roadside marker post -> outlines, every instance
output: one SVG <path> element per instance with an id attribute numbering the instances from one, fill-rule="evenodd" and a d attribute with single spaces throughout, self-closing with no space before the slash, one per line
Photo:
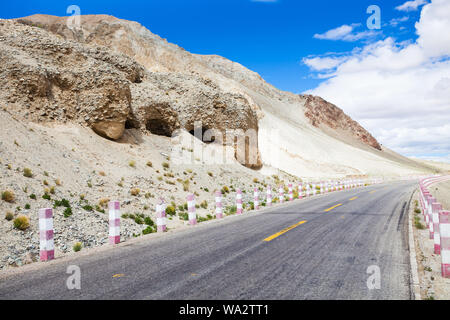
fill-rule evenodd
<path id="1" fill-rule="evenodd" d="M 187 197 L 188 210 L 188 214 L 189 224 L 192 225 L 196 225 L 197 223 L 196 211 L 195 202 L 195 198 L 194 194 L 189 194 Z"/>
<path id="2" fill-rule="evenodd" d="M 442 276 L 446 278 L 450 278 L 450 211 L 445 211 L 443 210 L 439 212 L 440 246 L 441 244 L 441 270 Z"/>
<path id="3" fill-rule="evenodd" d="M 266 197 L 267 201 L 266 199 L 267 202 L 267 206 L 270 207 L 272 206 L 272 191 L 271 186 L 268 186 L 267 189 L 267 194 L 266 192 L 267 198 Z"/>
<path id="4" fill-rule="evenodd" d="M 108 205 L 109 211 L 109 243 L 112 244 L 116 244 L 120 243 L 120 202 L 118 201 L 110 201 Z"/>
<path id="5" fill-rule="evenodd" d="M 284 190 L 283 186 L 280 186 L 279 189 L 279 203 L 283 203 L 284 201 Z"/>
<path id="6" fill-rule="evenodd" d="M 258 188 L 254 188 L 254 210 L 259 210 L 259 192 Z"/>
<path id="7" fill-rule="evenodd" d="M 156 223 L 157 227 L 157 232 L 165 232 L 167 228 L 166 225 L 166 210 L 165 212 L 166 206 L 164 201 L 161 197 L 160 202 L 156 207 L 156 213 L 157 219 Z"/>
<path id="8" fill-rule="evenodd" d="M 434 241 L 434 253 L 436 254 L 440 254 L 440 237 L 439 232 L 440 234 L 439 227 L 439 212 L 443 209 L 441 204 L 439 203 L 433 203 L 432 206 L 432 219 L 430 225 L 431 226 L 432 225 L 433 226 L 433 230 L 430 229 L 430 236 L 432 236 Z"/>
<path id="9" fill-rule="evenodd" d="M 216 218 L 219 219 L 223 218 L 223 214 L 222 199 L 222 192 L 219 190 L 215 192 L 215 197 L 216 209 L 215 214 L 216 212 Z"/>
<path id="10" fill-rule="evenodd" d="M 298 199 L 302 199 L 303 195 L 303 186 L 301 182 L 298 186 Z"/>
<path id="11" fill-rule="evenodd" d="M 293 186 L 294 185 L 290 184 L 288 186 L 289 197 L 289 201 L 293 201 Z"/>
<path id="12" fill-rule="evenodd" d="M 45 261 L 54 260 L 54 238 L 53 215 L 53 210 L 49 208 L 44 208 L 39 210 L 39 226 L 40 248 L 40 260 Z"/>
<path id="13" fill-rule="evenodd" d="M 239 215 L 243 213 L 243 206 L 242 197 L 242 193 L 241 189 L 238 188 L 237 190 L 236 197 L 236 209 L 237 207 L 236 214 L 238 214 Z"/>

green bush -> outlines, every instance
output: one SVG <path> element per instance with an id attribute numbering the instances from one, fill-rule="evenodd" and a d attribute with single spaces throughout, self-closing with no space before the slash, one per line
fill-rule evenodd
<path id="1" fill-rule="evenodd" d="M 88 204 L 81 207 L 86 211 L 93 212 L 94 210 L 92 206 Z"/>
<path id="2" fill-rule="evenodd" d="M 82 243 L 80 242 L 78 242 L 74 244 L 73 249 L 74 252 L 79 252 L 82 248 Z"/>
<path id="3" fill-rule="evenodd" d="M 149 226 L 155 226 L 155 224 L 153 220 L 149 217 L 148 216 L 144 218 L 144 223 Z"/>
<path id="4" fill-rule="evenodd" d="M 172 206 L 168 206 L 165 211 L 166 211 L 166 214 L 172 216 L 176 214 L 176 211 L 175 206 L 171 205 Z"/>
<path id="5" fill-rule="evenodd" d="M 29 197 L 34 200 L 36 200 L 36 198 L 37 198 L 35 194 L 31 194 Z"/>
<path id="6" fill-rule="evenodd" d="M 144 223 L 143 217 L 142 219 L 140 216 L 135 216 L 134 220 L 136 224 L 143 225 L 141 224 L 145 224 Z"/>
<path id="7" fill-rule="evenodd" d="M 178 215 L 181 220 L 188 221 L 189 219 L 188 213 L 186 212 L 182 212 L 178 213 Z"/>
<path id="8" fill-rule="evenodd" d="M 14 213 L 10 211 L 8 211 L 7 213 L 6 211 L 5 218 L 5 219 L 9 221 L 13 220 L 14 216 Z"/>
<path id="9" fill-rule="evenodd" d="M 28 204 L 25 204 L 25 209 L 29 210 L 31 208 L 30 204 L 26 203 Z"/>
<path id="10" fill-rule="evenodd" d="M 141 234 L 145 235 L 153 233 L 157 231 L 156 228 L 152 227 L 153 226 L 149 226 L 141 232 L 143 233 Z"/>
<path id="11" fill-rule="evenodd" d="M 23 231 L 29 228 L 30 224 L 29 223 L 29 219 L 27 216 L 21 215 L 14 219 L 14 227 L 18 229 Z"/>
<path id="12" fill-rule="evenodd" d="M 236 205 L 232 205 L 234 206 L 230 206 L 226 207 L 225 212 L 226 215 L 231 215 L 236 213 L 237 212 L 237 208 Z"/>
<path id="13" fill-rule="evenodd" d="M 31 178 L 33 177 L 32 170 L 29 168 L 24 168 L 23 171 L 23 176 L 26 177 Z"/>
<path id="14" fill-rule="evenodd" d="M 425 226 L 420 222 L 420 218 L 418 217 L 414 217 L 414 224 L 416 228 L 421 230 L 425 229 Z"/>
<path id="15" fill-rule="evenodd" d="M 72 209 L 69 207 L 68 207 L 64 210 L 63 214 L 65 218 L 67 218 L 71 216 L 72 214 Z"/>
<path id="16" fill-rule="evenodd" d="M 200 203 L 200 207 L 204 209 L 207 209 L 208 205 L 207 201 L 205 200 Z"/>
<path id="17" fill-rule="evenodd" d="M 55 208 L 63 206 L 63 207 L 70 208 L 70 202 L 66 199 L 63 198 L 62 200 L 55 200 L 54 203 L 54 208 Z"/>
<path id="18" fill-rule="evenodd" d="M 15 198 L 15 195 L 13 191 L 9 190 L 6 190 L 2 192 L 1 197 L 2 200 L 10 203 L 14 202 Z"/>
<path id="19" fill-rule="evenodd" d="M 46 200 L 51 200 L 51 198 L 49 194 L 47 193 L 46 193 L 41 197 Z"/>

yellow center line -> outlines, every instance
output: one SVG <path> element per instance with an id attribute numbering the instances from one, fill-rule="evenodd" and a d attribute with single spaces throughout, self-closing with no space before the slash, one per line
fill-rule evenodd
<path id="1" fill-rule="evenodd" d="M 267 238 L 262 241 L 264 241 L 268 242 L 274 239 L 291 230 L 302 224 L 306 223 L 306 221 L 300 221 L 300 222 L 282 230 L 279 232 L 270 236 Z"/>
<path id="2" fill-rule="evenodd" d="M 324 212 L 328 212 L 338 207 L 344 205 L 342 204 L 338 204 L 325 210 L 324 211 Z"/>
<path id="3" fill-rule="evenodd" d="M 348 200 L 352 201 L 358 198 L 356 195 L 355 197 L 354 197 Z"/>
<path id="4" fill-rule="evenodd" d="M 369 193 L 372 194 L 376 192 L 376 190 L 372 191 Z"/>
<path id="5" fill-rule="evenodd" d="M 113 275 L 113 278 L 119 278 L 124 276 L 124 274 L 117 274 Z"/>

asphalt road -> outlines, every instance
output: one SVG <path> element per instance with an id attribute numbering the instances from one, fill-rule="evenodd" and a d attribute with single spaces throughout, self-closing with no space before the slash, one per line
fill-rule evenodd
<path id="1" fill-rule="evenodd" d="M 378 185 L 333 193 L 266 209 L 259 213 L 247 213 L 239 217 L 235 216 L 157 237 L 145 237 L 138 241 L 71 259 L 38 264 L 29 270 L 5 276 L 0 274 L 0 299 L 225 299 L 411 299 L 407 219 L 407 208 L 416 183 L 410 181 Z M 66 272 L 69 265 L 78 265 L 81 271 L 81 290 L 69 290 L 65 283 L 69 276 Z M 380 289 L 369 289 L 367 285 L 369 266 L 377 266 L 380 271 Z"/>

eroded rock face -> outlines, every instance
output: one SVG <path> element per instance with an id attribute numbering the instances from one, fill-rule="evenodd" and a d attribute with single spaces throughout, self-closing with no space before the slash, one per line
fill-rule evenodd
<path id="1" fill-rule="evenodd" d="M 130 84 L 140 80 L 144 73 L 144 68 L 127 57 L 109 52 L 106 48 L 93 48 L 73 42 L 66 41 L 40 28 L 26 25 L 17 22 L 2 20 L 0 24 L 0 58 L 2 62 L 0 73 L 0 97 L 7 102 L 7 110 L 30 121 L 75 121 L 90 126 L 106 137 L 116 140 L 122 134 L 124 125 L 130 111 L 131 96 L 130 91 Z"/>
<path id="2" fill-rule="evenodd" d="M 148 130 L 152 133 L 167 136 L 171 136 L 175 130 L 182 129 L 191 132 L 196 125 L 200 124 L 204 130 L 213 129 L 222 133 L 224 144 L 232 145 L 234 142 L 226 139 L 227 132 L 241 129 L 244 133 L 253 130 L 257 135 L 258 129 L 258 121 L 257 116 L 246 97 L 242 95 L 224 92 L 212 81 L 198 76 L 190 75 L 166 73 L 149 73 L 143 83 L 131 85 L 132 98 L 132 116 L 131 123 L 143 130 Z M 257 161 L 250 161 L 248 156 L 244 159 L 237 158 L 242 164 L 255 169 L 261 168 L 262 164 L 257 146 L 249 143 L 246 150 L 247 155 L 256 155 Z M 238 148 L 236 144 L 236 151 L 238 154 Z"/>
<path id="3" fill-rule="evenodd" d="M 305 104 L 305 115 L 310 121 L 313 126 L 317 127 L 323 125 L 333 129 L 340 129 L 348 132 L 357 139 L 366 144 L 378 150 L 382 149 L 378 142 L 369 132 L 343 112 L 344 111 L 333 104 L 328 102 L 320 97 L 311 95 L 303 95 L 302 98 L 306 99 Z"/>
<path id="4" fill-rule="evenodd" d="M 2 68 L 0 72 L 0 98 L 8 103 L 7 107 L 12 113 L 32 121 L 73 121 L 89 126 L 98 134 L 106 138 L 116 140 L 122 136 L 126 127 L 136 128 L 156 134 L 170 136 L 177 129 L 193 130 L 195 123 L 200 123 L 206 129 L 218 129 L 225 134 L 227 130 L 258 131 L 258 121 L 255 106 L 242 94 L 223 91 L 214 81 L 196 74 L 169 72 L 150 72 L 132 58 L 105 47 L 95 45 L 96 34 L 113 36 L 117 29 L 115 24 L 100 23 L 95 32 L 86 35 L 82 29 L 75 33 L 66 27 L 63 19 L 55 17 L 41 16 L 30 20 L 26 19 L 0 21 L 0 57 L 2 61 Z M 247 155 L 251 153 L 256 156 L 256 161 L 248 161 L 249 157 L 235 156 L 244 165 L 257 169 L 262 166 L 257 143 L 236 147 L 236 155 L 245 148 Z M 235 144 L 231 139 L 224 139 L 223 144 Z M 43 19 L 43 23 L 39 23 L 35 20 Z"/>

